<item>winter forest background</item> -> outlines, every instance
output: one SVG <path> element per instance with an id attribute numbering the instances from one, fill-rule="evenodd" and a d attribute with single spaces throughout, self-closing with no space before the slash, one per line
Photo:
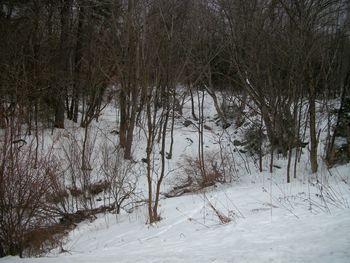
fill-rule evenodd
<path id="1" fill-rule="evenodd" d="M 322 214 L 342 214 L 326 219 L 349 229 L 350 169 L 350 2 L 345 0 L 54 0 L 1 0 L 0 6 L 0 257 L 15 262 L 19 258 L 10 256 L 31 257 L 50 253 L 65 254 L 77 228 L 111 216 L 116 219 L 114 236 L 124 229 L 135 229 L 135 220 L 146 228 L 134 236 L 149 234 L 149 226 L 160 229 L 155 238 L 169 231 L 172 220 L 180 216 L 188 223 L 177 228 L 184 233 L 191 223 L 212 229 L 207 219 L 210 210 L 219 225 L 230 226 L 235 232 L 235 225 L 245 221 L 248 227 L 269 217 L 273 222 L 273 212 L 282 217 L 281 222 L 297 218 L 308 228 L 310 222 L 323 222 L 325 217 L 310 219 L 306 210 Z M 344 230 L 339 243 L 332 239 L 340 250 L 335 262 L 345 262 L 349 259 L 350 237 Z M 197 196 L 203 203 L 195 216 L 182 211 L 189 205 L 188 196 Z M 245 202 L 248 192 L 259 198 L 267 194 L 263 207 L 251 207 Z M 299 262 L 280 253 L 280 260 Z M 225 191 L 237 194 L 234 204 Z M 313 262 L 307 253 L 300 256 L 308 262 Z M 234 259 L 222 252 L 224 262 Z M 242 255 L 241 262 L 256 262 Z M 102 234 L 97 244 L 108 242 Z M 217 241 L 223 234 L 215 228 Z M 91 240 L 82 242 L 82 247 L 88 247 Z M 283 220 L 282 214 L 287 211 L 289 217 Z M 183 247 L 191 247 L 189 240 Z M 314 243 L 320 248 L 325 243 Z M 172 255 L 171 262 L 179 255 Z"/>

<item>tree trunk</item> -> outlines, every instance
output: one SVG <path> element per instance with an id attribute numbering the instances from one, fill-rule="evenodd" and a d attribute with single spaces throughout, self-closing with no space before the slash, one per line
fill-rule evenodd
<path id="1" fill-rule="evenodd" d="M 318 142 L 317 142 L 316 121 L 316 107 L 315 88 L 313 83 L 310 83 L 309 90 L 309 109 L 310 129 L 310 155 L 311 169 L 312 173 L 316 173 L 318 169 L 317 156 L 317 146 Z"/>
<path id="2" fill-rule="evenodd" d="M 175 107 L 176 93 L 174 89 L 173 92 L 173 100 L 172 109 L 171 124 L 170 143 L 169 153 L 168 154 L 166 158 L 168 159 L 172 159 L 173 150 L 174 138 L 174 133 L 175 115 Z"/>
<path id="3" fill-rule="evenodd" d="M 60 129 L 64 129 L 65 127 L 64 123 L 64 119 L 65 115 L 64 116 L 65 109 L 63 96 L 61 93 L 58 98 L 56 103 L 57 103 L 55 107 L 55 120 L 54 127 Z"/>
<path id="4" fill-rule="evenodd" d="M 205 85 L 204 86 L 204 87 L 208 94 L 212 97 L 214 104 L 216 110 L 221 122 L 221 124 L 224 128 L 227 124 L 227 120 L 225 114 L 220 107 L 217 97 L 215 93 L 212 88 L 213 88 L 212 81 L 212 75 L 211 70 L 209 65 L 208 69 L 207 78 L 208 76 L 209 87 Z"/>
<path id="5" fill-rule="evenodd" d="M 152 108 L 150 100 L 148 99 L 147 98 L 146 104 L 147 126 L 147 145 L 146 149 L 147 167 L 147 175 L 148 197 L 148 209 L 149 223 L 151 224 L 157 221 L 154 215 L 153 210 L 153 188 L 152 181 L 153 183 L 152 168 L 152 153 L 153 149 L 154 137 L 153 133 L 154 131 L 154 120 L 152 120 L 152 112 L 151 108 Z M 148 98 L 148 94 L 147 97 Z"/>
<path id="6" fill-rule="evenodd" d="M 165 159 L 166 155 L 166 133 L 168 124 L 169 114 L 169 107 L 166 111 L 164 119 L 163 127 L 162 132 L 161 153 L 161 172 L 158 180 L 157 183 L 155 195 L 155 200 L 153 208 L 153 213 L 155 218 L 158 220 L 160 219 L 158 213 L 158 209 L 160 193 L 160 188 L 165 175 L 165 169 L 166 163 Z M 168 102 L 168 98 L 166 98 L 167 103 Z"/>
<path id="7" fill-rule="evenodd" d="M 133 106 L 132 109 L 131 115 L 129 120 L 129 124 L 127 128 L 126 139 L 125 149 L 124 156 L 125 159 L 130 160 L 132 159 L 132 149 L 134 130 L 135 126 L 136 114 L 136 108 L 135 110 Z"/>
<path id="8" fill-rule="evenodd" d="M 347 152 L 348 160 L 350 160 L 350 123 L 348 123 L 347 128 Z"/>
<path id="9" fill-rule="evenodd" d="M 79 10 L 78 26 L 77 33 L 77 38 L 75 50 L 74 67 L 74 78 L 73 95 L 71 103 L 70 112 L 73 121 L 76 123 L 78 122 L 79 99 L 80 93 L 80 73 L 81 69 L 82 53 L 83 32 L 83 28 L 85 17 L 85 11 L 84 2 L 83 2 Z"/>
<path id="10" fill-rule="evenodd" d="M 61 55 L 59 69 L 60 75 L 59 73 L 58 85 L 56 86 L 55 99 L 54 97 L 55 103 L 55 119 L 54 128 L 64 128 L 65 108 L 65 94 L 67 90 L 69 81 L 68 82 L 69 76 L 68 71 L 70 58 L 69 57 L 69 48 L 68 44 L 69 40 L 69 31 L 70 27 L 69 22 L 72 4 L 72 0 L 67 0 L 69 1 L 64 1 L 61 11 L 61 26 L 60 47 L 60 51 Z"/>
<path id="11" fill-rule="evenodd" d="M 195 110 L 194 99 L 192 89 L 193 88 L 189 87 L 190 96 L 191 100 L 191 110 L 192 116 L 194 120 L 198 120 L 197 115 L 196 117 Z"/>
<path id="12" fill-rule="evenodd" d="M 0 258 L 7 256 L 5 254 L 5 253 L 2 243 L 2 241 L 0 241 Z"/>

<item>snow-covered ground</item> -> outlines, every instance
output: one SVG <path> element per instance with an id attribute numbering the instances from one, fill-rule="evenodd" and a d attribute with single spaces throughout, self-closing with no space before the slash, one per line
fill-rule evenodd
<path id="1" fill-rule="evenodd" d="M 67 252 L 42 258 L 20 259 L 16 257 L 3 258 L 0 262 L 165 262 L 326 262 L 350 262 L 350 210 L 345 200 L 350 200 L 349 186 L 340 186 L 335 190 L 345 203 L 324 204 L 313 186 L 296 183 L 289 185 L 274 185 L 271 192 L 268 185 L 259 184 L 243 186 L 220 186 L 204 193 L 163 200 L 161 204 L 163 219 L 160 223 L 150 226 L 146 224 L 146 209 L 140 209 L 132 214 L 116 217 L 110 214 L 102 215 L 95 221 L 80 224 L 69 236 L 63 247 Z M 209 201 L 223 214 L 233 221 L 223 225 L 216 214 L 210 206 Z"/>
<path id="2" fill-rule="evenodd" d="M 8 257 L 0 259 L 0 263 L 35 262 L 134 262 L 239 262 L 289 262 L 346 263 L 350 262 L 350 164 L 337 167 L 329 171 L 321 165 L 319 175 L 309 175 L 307 152 L 303 154 L 298 169 L 298 177 L 289 184 L 285 184 L 286 170 L 286 160 L 282 159 L 275 161 L 281 169 L 276 168 L 273 174 L 267 173 L 269 162 L 267 157 L 264 161 L 265 172 L 259 174 L 251 157 L 244 157 L 237 151 L 235 167 L 239 180 L 228 184 L 219 184 L 204 191 L 174 198 L 162 199 L 159 208 L 162 219 L 159 223 L 152 225 L 147 224 L 147 208 L 141 206 L 129 214 L 125 212 L 118 216 L 109 213 L 99 215 L 97 221 L 80 223 L 69 235 L 62 245 L 64 253 L 60 253 L 58 249 L 41 258 L 28 258 Z M 178 118 L 175 129 L 174 159 L 168 162 L 169 174 L 166 179 L 163 190 L 170 189 L 181 174 L 180 164 L 185 156 L 192 156 L 196 154 L 198 136 L 193 126 L 185 127 L 181 124 L 183 120 Z M 209 103 L 206 111 L 209 117 L 207 124 L 212 130 L 206 130 L 205 139 L 205 146 L 208 151 L 215 151 L 218 147 L 218 137 L 220 133 L 213 122 L 213 106 Z M 112 108 L 107 108 L 98 125 L 107 134 L 115 128 L 115 113 Z M 142 133 L 135 143 L 134 157 L 137 161 L 145 155 Z M 225 134 L 233 139 L 240 136 L 239 131 L 236 135 L 233 128 Z M 184 118 L 190 118 L 189 109 L 185 107 Z M 145 178 L 141 178 L 139 187 L 144 189 Z"/>

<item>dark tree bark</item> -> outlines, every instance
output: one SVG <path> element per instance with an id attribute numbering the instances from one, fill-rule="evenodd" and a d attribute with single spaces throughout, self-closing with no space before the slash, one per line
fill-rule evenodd
<path id="1" fill-rule="evenodd" d="M 66 0 L 68 1 L 63 1 L 61 9 L 61 24 L 60 47 L 60 62 L 58 72 L 60 73 L 56 85 L 54 97 L 55 103 L 55 116 L 54 127 L 57 128 L 64 129 L 65 109 L 65 97 L 67 93 L 69 86 L 69 63 L 70 59 L 69 48 L 70 19 L 71 10 L 72 6 L 72 0 Z"/>
<path id="2" fill-rule="evenodd" d="M 85 1 L 80 1 L 78 20 L 78 26 L 77 31 L 75 51 L 74 66 L 74 70 L 73 72 L 74 76 L 74 80 L 71 103 L 69 111 L 69 116 L 74 122 L 78 123 L 78 117 L 80 90 L 80 84 L 81 86 L 80 80 L 81 66 L 83 54 L 83 30 L 85 19 Z"/>

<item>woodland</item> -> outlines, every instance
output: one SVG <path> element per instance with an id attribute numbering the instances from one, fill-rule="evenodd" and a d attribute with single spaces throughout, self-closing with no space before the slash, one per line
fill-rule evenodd
<path id="1" fill-rule="evenodd" d="M 42 254 L 59 245 L 61 241 L 75 225 L 100 213 L 120 213 L 144 206 L 147 212 L 147 224 L 153 225 L 163 220 L 159 208 L 164 180 L 169 173 L 168 161 L 174 159 L 177 141 L 175 137 L 177 126 L 194 127 L 197 137 L 194 157 L 182 160 L 186 180 L 166 193 L 168 198 L 199 191 L 219 183 L 232 183 L 237 179 L 229 164 L 235 162 L 223 153 L 223 146 L 219 143 L 221 155 L 211 156 L 206 153 L 205 133 L 212 129 L 205 124 L 207 99 L 211 99 L 215 115 L 215 129 L 221 134 L 229 130 L 246 129 L 239 141 L 228 136 L 231 145 L 245 147 L 236 153 L 254 156 L 257 172 L 273 172 L 279 157 L 285 160 L 283 179 L 287 184 L 299 176 L 297 167 L 302 154 L 306 156 L 311 176 L 320 173 L 320 166 L 330 168 L 349 163 L 350 157 L 350 3 L 344 0 L 0 0 L 0 257 L 18 255 L 22 257 Z M 103 117 L 103 111 L 114 109 L 112 118 L 115 128 L 103 130 L 108 135 L 103 139 L 92 132 Z M 145 181 L 144 192 L 140 193 L 134 169 L 141 163 L 144 168 L 140 175 Z M 222 224 L 231 220 L 212 207 Z M 80 130 L 78 135 L 65 134 L 73 128 Z M 185 105 L 189 106 L 190 116 L 184 117 Z M 94 141 L 103 141 L 101 148 L 94 147 Z M 96 203 L 96 197 L 105 200 L 109 199 L 101 205 Z M 325 120 L 321 130 L 319 123 L 321 114 Z M 142 148 L 142 154 L 135 153 L 135 148 Z M 65 141 L 64 146 L 56 147 L 61 141 Z M 93 157 L 97 153 L 97 164 Z"/>

